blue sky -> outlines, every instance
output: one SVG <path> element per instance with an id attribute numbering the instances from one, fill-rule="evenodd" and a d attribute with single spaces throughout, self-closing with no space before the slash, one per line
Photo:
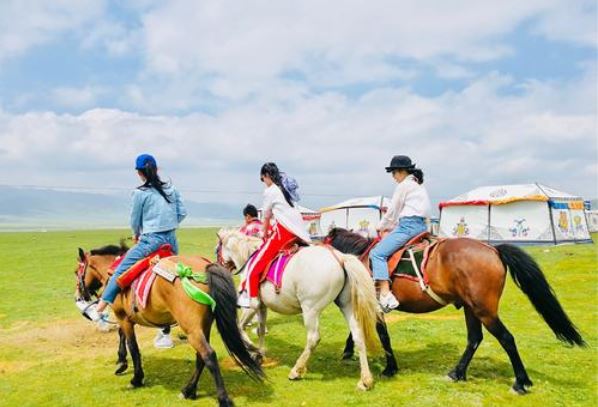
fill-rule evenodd
<path id="1" fill-rule="evenodd" d="M 258 200 L 260 187 L 255 174 L 264 160 L 275 160 L 299 178 L 308 205 L 323 206 L 345 197 L 392 193 L 392 184 L 381 170 L 393 154 L 408 153 L 425 169 L 431 194 L 437 202 L 483 184 L 540 182 L 590 198 L 597 197 L 596 4 L 592 1 L 508 1 L 489 3 L 463 0 L 455 2 L 314 2 L 148 1 L 63 0 L 48 2 L 11 0 L 0 3 L 0 166 L 0 184 L 135 186 L 129 163 L 139 151 L 150 151 L 158 156 L 163 170 L 197 201 L 248 200 L 242 192 L 251 190 Z"/>

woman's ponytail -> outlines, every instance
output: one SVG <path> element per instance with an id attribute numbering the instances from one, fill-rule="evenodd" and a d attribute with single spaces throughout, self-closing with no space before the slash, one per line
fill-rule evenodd
<path id="1" fill-rule="evenodd" d="M 424 180 L 424 174 L 422 170 L 417 168 L 412 168 L 414 169 L 409 169 L 407 170 L 409 174 L 414 176 L 419 184 L 423 184 Z"/>
<path id="2" fill-rule="evenodd" d="M 169 203 L 173 203 L 170 198 L 164 190 L 164 186 L 168 183 L 161 181 L 158 175 L 156 166 L 149 162 L 146 162 L 142 169 L 139 170 L 146 180 L 146 182 L 138 188 L 152 188 L 156 189 L 161 196 Z"/>

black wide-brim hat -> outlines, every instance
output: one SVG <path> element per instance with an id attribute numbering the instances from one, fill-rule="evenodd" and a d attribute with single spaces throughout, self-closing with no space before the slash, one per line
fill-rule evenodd
<path id="1" fill-rule="evenodd" d="M 386 168 L 386 172 L 392 172 L 393 170 L 402 169 L 412 169 L 416 166 L 411 160 L 408 156 L 401 155 L 397 155 L 392 158 L 392 159 L 389 166 L 387 167 Z"/>

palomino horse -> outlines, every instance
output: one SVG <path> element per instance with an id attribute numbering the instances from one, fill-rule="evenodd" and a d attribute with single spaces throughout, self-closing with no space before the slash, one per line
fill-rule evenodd
<path id="1" fill-rule="evenodd" d="M 482 324 L 499 342 L 508 355 L 514 370 L 516 379 L 512 389 L 519 394 L 524 394 L 532 383 L 528 376 L 517 349 L 514 338 L 498 316 L 498 305 L 505 283 L 507 267 L 516 284 L 528 297 L 535 308 L 555 334 L 558 339 L 572 345 L 585 345 L 581 336 L 564 311 L 538 265 L 530 256 L 516 246 L 504 244 L 493 247 L 470 238 L 442 239 L 432 252 L 426 266 L 430 288 L 445 301 L 444 306 L 422 291 L 418 282 L 403 278 L 393 278 L 392 291 L 400 303 L 398 310 L 413 313 L 427 313 L 441 308 L 451 302 L 458 308 L 464 308 L 468 337 L 467 347 L 459 362 L 447 375 L 454 381 L 466 380 L 466 370 L 483 337 Z M 372 246 L 373 240 L 337 227 L 329 233 L 325 241 L 342 252 L 360 255 L 367 262 L 366 250 Z M 387 358 L 387 371 L 394 373 L 397 369 L 385 324 L 381 321 L 377 327 Z M 353 342 L 350 334 L 344 352 L 344 357 L 350 357 L 353 352 Z"/>
<path id="2" fill-rule="evenodd" d="M 172 283 L 160 277 L 156 277 L 145 308 L 137 309 L 134 304 L 134 294 L 131 289 L 126 289 L 118 295 L 112 307 L 114 313 L 118 321 L 120 342 L 118 353 L 118 367 L 114 374 L 120 375 L 127 370 L 127 345 L 134 364 L 134 375 L 130 382 L 132 387 L 138 387 L 143 385 L 144 374 L 141 363 L 141 358 L 134 330 L 135 324 L 153 327 L 163 327 L 178 323 L 182 330 L 187 334 L 189 343 L 196 351 L 195 371 L 187 384 L 182 388 L 181 397 L 196 399 L 197 384 L 204 367 L 208 368 L 216 384 L 219 406 L 232 406 L 233 404 L 226 391 L 215 352 L 209 342 L 212 323 L 214 319 L 227 350 L 238 364 L 254 379 L 262 379 L 264 374 L 260 366 L 251 356 L 248 350 L 257 351 L 252 345 L 244 340 L 238 326 L 236 310 L 236 291 L 230 273 L 220 265 L 214 264 L 195 256 L 177 256 L 167 258 L 175 262 L 179 261 L 196 270 L 206 270 L 207 284 L 197 283 L 196 287 L 209 294 L 217 303 L 213 312 L 209 306 L 193 301 L 185 292 L 179 277 Z M 77 291 L 89 302 L 93 293 L 106 284 L 109 277 L 108 270 L 117 256 L 123 255 L 127 249 L 122 243 L 120 247 L 111 245 L 86 253 L 79 248 L 79 262 Z"/>
<path id="3" fill-rule="evenodd" d="M 289 260 L 283 275 L 279 291 L 269 282 L 262 282 L 260 289 L 261 306 L 258 312 L 259 321 L 258 332 L 260 353 L 264 354 L 264 344 L 266 309 L 269 308 L 277 313 L 289 315 L 302 313 L 307 333 L 307 342 L 303 352 L 287 377 L 292 380 L 299 379 L 306 373 L 308 359 L 320 340 L 319 325 L 320 314 L 326 306 L 333 302 L 337 304 L 345 317 L 358 349 L 361 369 L 361 377 L 357 387 L 362 390 L 369 390 L 373 385 L 373 378 L 368 366 L 366 345 L 372 342 L 376 318 L 376 301 L 373 284 L 365 267 L 355 256 L 343 254 L 330 248 L 319 246 L 309 246 L 302 249 Z M 237 231 L 221 230 L 218 234 L 220 241 L 218 257 L 232 269 L 241 270 L 253 252 L 262 244 L 262 240 L 247 236 Z M 244 312 L 242 324 L 255 314 L 249 309 Z"/>

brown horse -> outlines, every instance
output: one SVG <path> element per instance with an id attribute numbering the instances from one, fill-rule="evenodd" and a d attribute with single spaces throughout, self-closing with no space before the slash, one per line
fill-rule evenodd
<path id="1" fill-rule="evenodd" d="M 143 385 L 144 374 L 141 363 L 141 358 L 134 330 L 135 324 L 153 327 L 163 327 L 178 323 L 187 336 L 189 343 L 196 351 L 195 371 L 187 384 L 182 388 L 181 397 L 196 399 L 197 384 L 204 367 L 208 368 L 216 384 L 219 406 L 232 406 L 233 404 L 226 391 L 215 352 L 209 342 L 212 323 L 214 319 L 227 350 L 233 358 L 252 378 L 262 380 L 264 374 L 259 364 L 251 357 L 249 350 L 258 351 L 253 346 L 244 341 L 238 326 L 236 308 L 236 291 L 230 273 L 222 267 L 195 256 L 176 256 L 168 259 L 175 262 L 180 261 L 196 270 L 206 270 L 207 284 L 194 284 L 212 297 L 217 304 L 213 312 L 209 306 L 193 301 L 185 292 L 178 277 L 172 284 L 159 276 L 154 282 L 145 308 L 137 309 L 134 302 L 134 294 L 131 289 L 126 289 L 118 295 L 112 307 L 114 313 L 118 321 L 120 342 L 118 353 L 118 367 L 114 374 L 120 375 L 127 370 L 127 345 L 134 365 L 134 375 L 130 382 L 132 387 L 138 387 Z M 87 302 L 97 290 L 106 285 L 109 276 L 108 269 L 117 256 L 123 255 L 127 249 L 122 243 L 120 247 L 111 245 L 86 253 L 79 248 L 79 262 L 77 291 Z"/>
<path id="2" fill-rule="evenodd" d="M 441 240 L 431 253 L 426 266 L 429 287 L 446 303 L 439 303 L 422 290 L 418 282 L 403 278 L 393 278 L 391 288 L 400 303 L 398 310 L 413 313 L 427 313 L 441 308 L 451 302 L 458 308 L 464 308 L 468 337 L 467 346 L 459 362 L 447 375 L 454 381 L 466 380 L 466 370 L 483 337 L 482 324 L 499 342 L 508 355 L 514 370 L 516 379 L 512 388 L 517 393 L 524 394 L 532 383 L 528 376 L 517 349 L 514 338 L 499 318 L 498 308 L 508 269 L 514 281 L 527 296 L 559 340 L 572 345 L 584 346 L 585 342 L 564 311 L 538 265 L 529 255 L 516 246 L 505 244 L 492 247 L 476 240 L 465 238 Z M 371 248 L 373 240 L 337 227 L 329 233 L 325 241 L 341 252 L 361 255 L 367 263 L 367 250 Z M 382 319 L 376 327 L 386 354 L 387 365 L 383 374 L 391 377 L 398 371 L 385 323 Z M 353 355 L 353 342 L 350 334 L 343 355 L 345 359 Z"/>

